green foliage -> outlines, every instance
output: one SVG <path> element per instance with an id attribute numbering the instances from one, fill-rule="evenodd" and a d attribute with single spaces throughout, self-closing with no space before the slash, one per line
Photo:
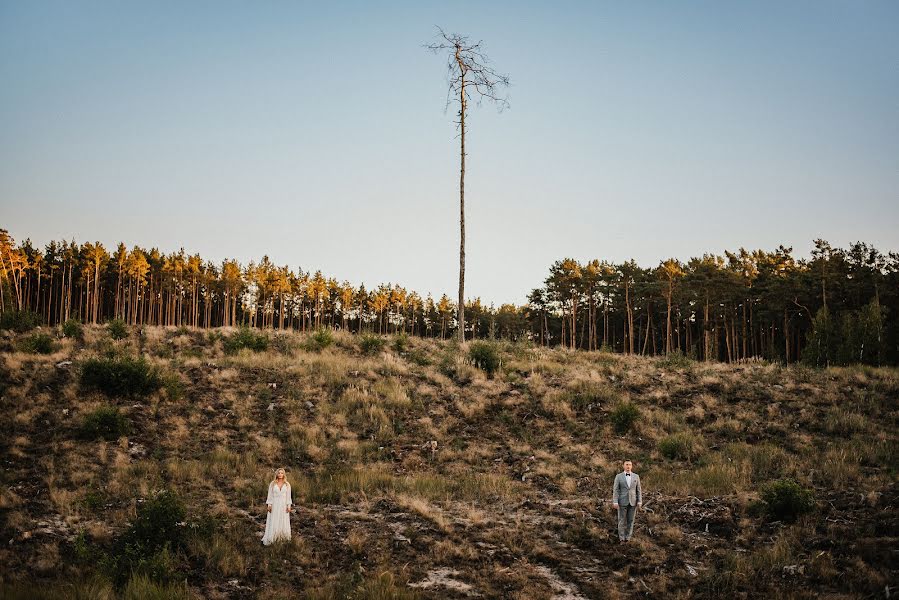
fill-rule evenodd
<path id="1" fill-rule="evenodd" d="M 117 397 L 135 397 L 149 394 L 160 388 L 163 383 L 157 371 L 142 358 L 122 357 L 90 358 L 82 365 L 81 374 L 81 384 L 86 388 L 97 389 L 110 396 Z"/>
<path id="2" fill-rule="evenodd" d="M 409 336 L 404 332 L 395 336 L 392 345 L 393 350 L 398 353 L 402 353 L 406 351 L 408 347 L 409 343 Z"/>
<path id="3" fill-rule="evenodd" d="M 174 553 L 183 548 L 186 541 L 186 512 L 185 505 L 173 492 L 162 490 L 138 505 L 136 518 L 127 531 L 115 541 L 113 552 L 105 558 L 104 565 L 110 576 L 120 585 L 129 579 L 133 574 L 142 575 L 155 582 L 169 582 L 177 577 L 178 564 Z"/>
<path id="4" fill-rule="evenodd" d="M 334 338 L 330 329 L 324 328 L 320 328 L 306 338 L 305 345 L 306 350 L 314 352 L 320 352 L 334 343 Z"/>
<path id="5" fill-rule="evenodd" d="M 789 522 L 795 521 L 799 516 L 811 512 L 815 507 L 814 491 L 805 488 L 792 479 L 779 479 L 761 488 L 761 498 L 766 511 L 770 518 Z"/>
<path id="6" fill-rule="evenodd" d="M 828 309 L 822 307 L 817 313 L 813 321 L 802 356 L 802 361 L 809 366 L 824 367 L 831 365 L 865 364 L 878 365 L 883 362 L 885 352 L 884 319 L 884 310 L 875 300 L 857 310 L 845 311 L 837 317 L 833 316 Z"/>
<path id="7" fill-rule="evenodd" d="M 185 387 L 180 376 L 176 373 L 167 373 L 162 379 L 162 384 L 167 396 L 169 400 L 177 401 L 183 398 Z"/>
<path id="8" fill-rule="evenodd" d="M 688 368 L 694 365 L 694 360 L 679 350 L 674 350 L 657 361 L 657 364 L 661 367 L 672 368 L 676 369 L 681 368 Z"/>
<path id="9" fill-rule="evenodd" d="M 405 353 L 405 358 L 409 361 L 420 366 L 427 366 L 433 363 L 429 355 L 423 350 L 419 348 L 414 348 Z"/>
<path id="10" fill-rule="evenodd" d="M 130 431 L 130 424 L 128 418 L 120 412 L 117 407 L 109 406 L 102 406 L 86 414 L 79 429 L 80 437 L 91 440 L 104 439 L 108 441 L 115 440 L 122 436 L 127 435 Z"/>
<path id="11" fill-rule="evenodd" d="M 499 350 L 495 343 L 490 342 L 478 341 L 471 344 L 469 350 L 469 359 L 474 366 L 486 372 L 488 376 L 492 376 L 499 368 L 501 364 L 501 360 Z"/>
<path id="12" fill-rule="evenodd" d="M 107 322 L 106 327 L 111 339 L 118 340 L 127 338 L 129 334 L 129 328 L 125 321 L 117 318 L 118 319 L 113 319 Z"/>
<path id="13" fill-rule="evenodd" d="M 381 336 L 373 334 L 362 334 L 359 345 L 361 350 L 364 354 L 371 355 L 378 354 L 385 346 L 387 342 L 387 339 Z"/>
<path id="14" fill-rule="evenodd" d="M 280 354 L 287 356 L 293 355 L 295 350 L 295 345 L 290 335 L 284 334 L 274 335 L 271 341 L 271 347 Z"/>
<path id="15" fill-rule="evenodd" d="M 40 315 L 31 311 L 23 310 L 25 311 L 9 311 L 5 312 L 0 315 L 0 330 L 11 330 L 20 333 L 26 332 L 38 326 L 42 321 Z"/>
<path id="16" fill-rule="evenodd" d="M 52 354 L 58 347 L 53 337 L 45 333 L 35 333 L 26 337 L 19 341 L 18 346 L 20 350 L 33 354 Z"/>
<path id="17" fill-rule="evenodd" d="M 698 439 L 694 434 L 687 432 L 681 432 L 666 437 L 661 440 L 658 445 L 659 450 L 664 457 L 671 459 L 679 459 L 692 462 L 701 456 L 704 450 L 704 445 L 701 439 Z"/>
<path id="18" fill-rule="evenodd" d="M 619 434 L 624 434 L 628 432 L 639 417 L 640 413 L 639 408 L 632 403 L 624 401 L 620 403 L 614 408 L 610 414 L 610 419 L 614 429 Z"/>
<path id="19" fill-rule="evenodd" d="M 269 339 L 264 333 L 256 331 L 243 325 L 238 331 L 224 339 L 224 349 L 227 354 L 234 354 L 243 349 L 248 349 L 255 352 L 259 352 L 267 350 L 269 346 Z"/>
<path id="20" fill-rule="evenodd" d="M 83 337 L 83 327 L 80 321 L 76 319 L 68 319 L 62 326 L 62 332 L 65 338 L 80 339 Z"/>

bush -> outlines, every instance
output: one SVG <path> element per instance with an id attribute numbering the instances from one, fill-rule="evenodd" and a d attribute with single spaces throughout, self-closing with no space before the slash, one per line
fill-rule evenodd
<path id="1" fill-rule="evenodd" d="M 695 363 L 691 358 L 679 350 L 674 350 L 658 360 L 657 362 L 658 366 L 670 368 L 686 368 L 691 366 Z"/>
<path id="2" fill-rule="evenodd" d="M 64 337 L 76 339 L 81 339 L 83 336 L 83 327 L 80 321 L 76 319 L 69 319 L 62 325 L 62 332 Z"/>
<path id="3" fill-rule="evenodd" d="M 53 337 L 45 333 L 36 333 L 23 338 L 18 345 L 20 350 L 34 354 L 50 354 L 58 348 Z"/>
<path id="4" fill-rule="evenodd" d="M 703 453 L 704 445 L 701 440 L 692 434 L 686 432 L 682 432 L 665 437 L 659 442 L 658 446 L 662 455 L 670 459 L 679 459 L 686 460 L 691 462 L 699 457 Z"/>
<path id="5" fill-rule="evenodd" d="M 295 345 L 291 336 L 285 333 L 274 335 L 271 341 L 271 345 L 274 350 L 280 354 L 287 356 L 293 356 L 295 349 Z"/>
<path id="6" fill-rule="evenodd" d="M 122 357 L 118 358 L 101 358 L 89 359 L 83 364 L 81 372 L 81 383 L 84 387 L 97 389 L 110 396 L 119 397 L 134 397 L 151 393 L 160 388 L 163 383 L 157 371 L 142 358 Z"/>
<path id="7" fill-rule="evenodd" d="M 107 558 L 105 566 L 117 583 L 121 584 L 134 574 L 144 575 L 155 581 L 166 581 L 175 578 L 177 566 L 173 554 L 184 547 L 186 541 L 185 526 L 186 510 L 182 501 L 173 493 L 163 489 L 142 503 L 138 505 L 136 518 L 127 531 L 116 540 L 113 551 Z"/>
<path id="8" fill-rule="evenodd" d="M 409 361 L 420 366 L 427 366 L 432 364 L 432 360 L 424 350 L 417 348 L 406 353 L 405 358 Z"/>
<path id="9" fill-rule="evenodd" d="M 11 330 L 20 333 L 26 332 L 37 327 L 41 322 L 41 316 L 31 311 L 8 311 L 0 315 L 0 330 Z"/>
<path id="10" fill-rule="evenodd" d="M 269 340 L 265 333 L 257 332 L 247 326 L 243 326 L 236 332 L 224 339 L 224 351 L 229 354 L 234 354 L 243 349 L 248 349 L 257 352 L 268 350 Z"/>
<path id="11" fill-rule="evenodd" d="M 103 406 L 85 415 L 79 433 L 82 438 L 91 440 L 102 439 L 109 441 L 115 440 L 122 436 L 127 435 L 130 431 L 130 424 L 126 416 L 120 413 L 118 407 L 108 406 Z"/>
<path id="12" fill-rule="evenodd" d="M 120 319 L 111 319 L 106 326 L 111 338 L 117 340 L 123 339 L 128 337 L 129 333 L 128 327 L 124 320 Z"/>
<path id="13" fill-rule="evenodd" d="M 469 359 L 474 366 L 486 372 L 488 376 L 492 376 L 500 367 L 501 361 L 498 349 L 495 344 L 488 342 L 473 342 L 469 349 Z"/>
<path id="14" fill-rule="evenodd" d="M 392 347 L 397 353 L 401 353 L 405 352 L 408 348 L 409 343 L 409 339 L 408 335 L 404 333 L 399 333 L 401 334 L 396 335 L 393 341 Z"/>
<path id="15" fill-rule="evenodd" d="M 362 334 L 360 341 L 360 349 L 365 354 L 371 355 L 379 353 L 383 349 L 387 342 L 386 338 L 372 334 Z"/>
<path id="16" fill-rule="evenodd" d="M 169 373 L 162 377 L 162 385 L 166 392 L 167 399 L 175 401 L 182 399 L 184 395 L 185 387 L 178 373 Z"/>
<path id="17" fill-rule="evenodd" d="M 636 405 L 629 402 L 621 402 L 611 412 L 610 417 L 614 430 L 619 434 L 625 434 L 630 430 L 635 421 L 639 418 L 640 412 Z"/>
<path id="18" fill-rule="evenodd" d="M 334 343 L 333 335 L 330 329 L 320 328 L 306 338 L 305 347 L 308 351 L 320 352 Z"/>
<path id="19" fill-rule="evenodd" d="M 799 516 L 811 512 L 815 506 L 814 493 L 810 490 L 805 488 L 792 479 L 780 479 L 769 484 L 761 489 L 761 498 L 767 513 L 772 519 L 790 522 L 795 521 Z"/>

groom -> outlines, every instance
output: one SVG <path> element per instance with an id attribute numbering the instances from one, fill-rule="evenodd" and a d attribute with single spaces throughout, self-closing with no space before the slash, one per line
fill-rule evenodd
<path id="1" fill-rule="evenodd" d="M 618 528 L 620 543 L 624 543 L 630 540 L 633 531 L 634 519 L 637 508 L 642 506 L 642 491 L 639 476 L 632 472 L 632 463 L 629 459 L 623 462 L 623 472 L 616 475 L 613 486 L 613 508 L 618 509 Z"/>

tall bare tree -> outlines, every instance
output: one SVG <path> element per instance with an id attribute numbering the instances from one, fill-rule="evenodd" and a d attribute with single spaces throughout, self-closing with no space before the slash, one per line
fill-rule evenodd
<path id="1" fill-rule="evenodd" d="M 490 65 L 489 58 L 482 52 L 482 41 L 472 43 L 468 37 L 457 34 L 448 34 L 438 27 L 438 41 L 425 47 L 437 54 L 446 54 L 448 87 L 446 107 L 455 102 L 459 103 L 458 119 L 457 123 L 460 133 L 460 260 L 457 314 L 459 340 L 465 342 L 465 306 L 464 289 L 465 267 L 465 163 L 466 119 L 470 100 L 474 99 L 479 106 L 484 100 L 494 103 L 500 110 L 508 106 L 508 98 L 501 93 L 510 85 L 508 75 L 498 74 Z"/>

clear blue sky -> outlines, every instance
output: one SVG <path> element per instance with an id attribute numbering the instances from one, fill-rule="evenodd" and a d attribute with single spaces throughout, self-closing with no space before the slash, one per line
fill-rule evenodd
<path id="1" fill-rule="evenodd" d="M 861 239 L 888 251 L 899 247 L 899 2 L 395 2 L 57 2 L 1 0 L 0 5 L 0 227 L 42 245 L 51 239 L 99 240 L 109 248 L 118 242 L 200 253 L 206 258 L 262 258 L 370 285 L 390 281 L 436 296 L 456 289 L 458 261 L 458 149 L 452 111 L 445 113 L 445 61 L 421 48 L 433 38 L 435 25 L 483 40 L 495 66 L 513 79 L 508 112 L 482 106 L 470 115 L 468 179 L 468 293 L 487 302 L 523 301 L 557 258 L 636 260 L 647 267 L 670 255 L 680 258 L 741 247 L 770 249 L 783 242 L 805 256 L 815 236 L 842 245 Z"/>

